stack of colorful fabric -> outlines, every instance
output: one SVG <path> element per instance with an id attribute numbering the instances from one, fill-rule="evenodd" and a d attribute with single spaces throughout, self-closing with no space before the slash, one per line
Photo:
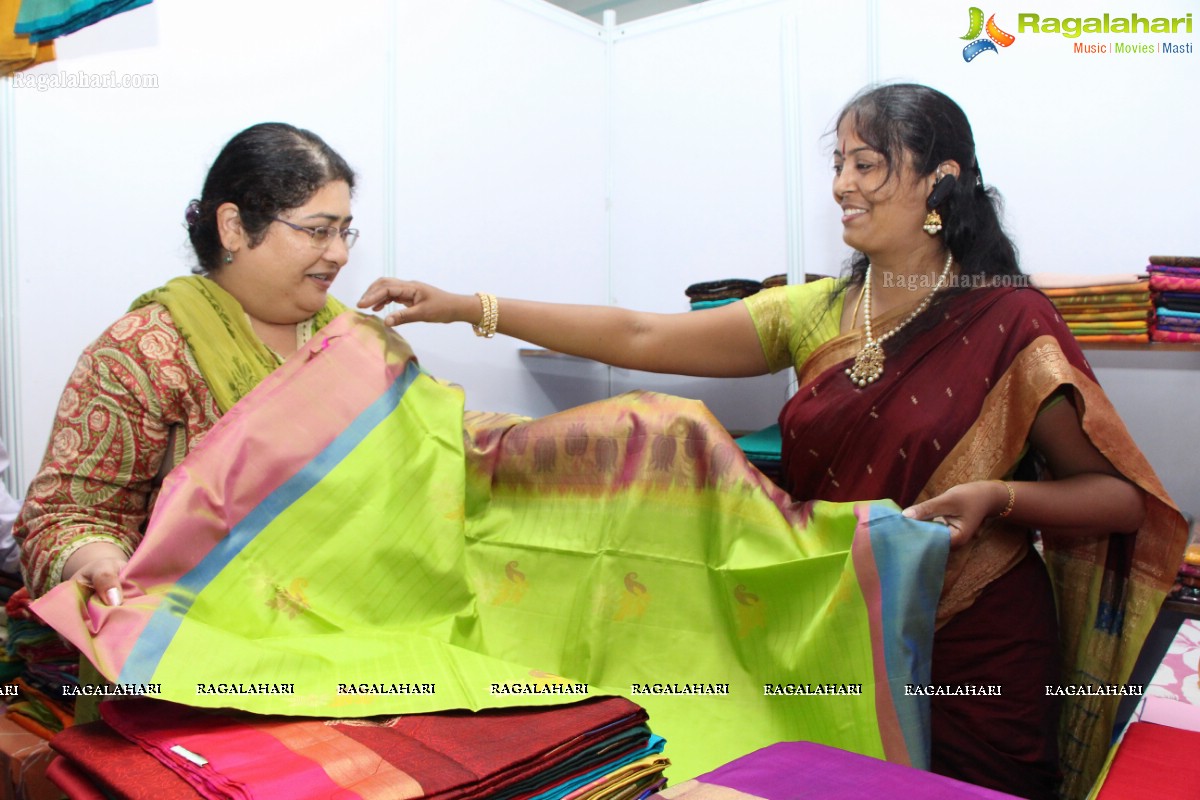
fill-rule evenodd
<path id="1" fill-rule="evenodd" d="M 627 700 L 611 696 L 553 708 L 526 708 L 330 721 L 220 713 L 137 697 L 100 705 L 103 722 L 77 726 L 57 737 L 52 744 L 67 763 L 52 770 L 51 776 L 68 775 L 61 783 L 86 782 L 118 796 L 134 796 L 140 786 L 174 787 L 174 794 L 156 791 L 155 798 L 180 796 L 180 780 L 204 798 L 249 797 L 325 798 L 396 797 L 465 800 L 469 798 L 605 800 L 640 797 L 662 786 L 667 760 L 660 755 L 664 741 L 650 733 L 644 710 Z M 147 754 L 163 766 L 147 762 Z"/>
<path id="2" fill-rule="evenodd" d="M 1121 342 L 1143 343 L 1149 341 L 1149 321 L 1152 311 L 1149 283 L 1137 274 L 1095 275 L 1061 275 L 1049 273 L 1037 273 L 1029 276 L 1032 285 L 1042 290 L 1057 307 L 1068 327 L 1079 341 L 1088 343 Z"/>
<path id="3" fill-rule="evenodd" d="M 0 648 L 0 683 L 9 681 L 21 674 L 24 666 L 22 659 L 8 647 L 9 638 L 6 605 L 13 595 L 22 588 L 23 584 L 19 575 L 13 576 L 0 569 L 0 601 L 6 606 L 0 606 L 0 640 L 3 644 Z"/>
<path id="4" fill-rule="evenodd" d="M 53 698 L 65 697 L 64 688 L 78 686 L 78 652 L 66 643 L 50 628 L 43 624 L 29 609 L 31 599 L 27 590 L 23 587 L 11 595 L 6 605 L 8 635 L 5 643 L 6 663 L 20 662 L 20 672 L 27 684 Z"/>
<path id="5" fill-rule="evenodd" d="M 735 440 L 752 464 L 778 485 L 782 485 L 783 478 L 781 457 L 782 435 L 778 423 L 763 429 L 741 436 Z"/>
<path id="6" fill-rule="evenodd" d="M 724 305 L 752 295 L 764 289 L 787 285 L 787 274 L 776 274 L 759 281 L 744 279 L 729 279 L 697 283 L 688 287 L 685 292 L 690 302 L 691 310 L 699 310 Z M 808 275 L 805 280 L 815 280 L 825 276 Z"/>
<path id="7" fill-rule="evenodd" d="M 7 76 L 42 63 L 53 61 L 55 57 L 54 42 L 46 42 L 32 41 L 28 35 L 19 35 L 14 32 L 20 6 L 20 0 L 0 0 L 0 76 Z"/>
<path id="8" fill-rule="evenodd" d="M 1154 295 L 1155 317 L 1151 332 L 1152 340 L 1158 342 L 1200 342 L 1200 257 L 1174 256 L 1150 256 L 1150 287 Z"/>
<path id="9" fill-rule="evenodd" d="M 743 279 L 729 279 L 691 284 L 684 292 L 689 299 L 692 311 L 724 305 L 755 294 L 763 289 L 763 283 L 759 281 Z"/>
<path id="10" fill-rule="evenodd" d="M 1183 602 L 1191 603 L 1200 607 L 1200 524 L 1192 520 L 1191 527 L 1192 534 L 1184 555 L 1184 560 L 1181 565 L 1176 581 L 1167 599 Z"/>
<path id="11" fill-rule="evenodd" d="M 152 0 L 21 0 L 14 30 L 16 34 L 28 36 L 31 43 L 43 42 L 75 32 L 120 13 L 148 4 Z"/>
<path id="12" fill-rule="evenodd" d="M 33 688 L 20 677 L 10 683 L 17 688 L 19 694 L 6 703 L 5 716 L 21 727 L 47 740 L 73 724 L 72 706 L 62 698 L 51 697 Z"/>

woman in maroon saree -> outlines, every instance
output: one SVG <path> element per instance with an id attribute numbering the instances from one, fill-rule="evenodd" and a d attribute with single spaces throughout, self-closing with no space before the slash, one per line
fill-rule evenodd
<path id="1" fill-rule="evenodd" d="M 843 238 L 855 251 L 847 278 L 767 290 L 746 300 L 706 311 L 667 315 L 450 294 L 421 283 L 381 278 L 359 302 L 378 311 L 391 301 L 403 304 L 386 321 L 471 322 L 482 336 L 501 332 L 552 349 L 631 369 L 706 376 L 744 376 L 795 368 L 801 385 L 781 414 L 786 478 L 793 498 L 839 501 L 890 498 L 918 518 L 943 520 L 951 529 L 952 552 L 938 609 L 932 676 L 934 685 L 1000 687 L 999 696 L 932 697 L 933 770 L 942 774 L 1030 798 L 1085 796 L 1105 757 L 1118 697 L 1071 696 L 1060 706 L 1049 686 L 1112 685 L 1126 679 L 1179 562 L 1187 527 L 1099 388 L 1084 358 L 1052 304 L 1024 284 L 1013 246 L 1000 225 L 995 194 L 982 183 L 969 122 L 954 101 L 928 87 L 904 84 L 873 88 L 850 101 L 838 119 L 832 194 L 842 210 Z M 1033 548 L 1034 530 L 1043 532 L 1045 559 Z"/>

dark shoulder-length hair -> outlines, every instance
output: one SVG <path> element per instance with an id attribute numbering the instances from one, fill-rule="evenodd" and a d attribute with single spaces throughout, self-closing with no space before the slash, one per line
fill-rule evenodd
<path id="1" fill-rule="evenodd" d="M 1016 249 L 1000 222 L 1001 201 L 997 192 L 983 183 L 971 128 L 964 111 L 945 94 L 922 84 L 898 83 L 865 89 L 849 101 L 838 116 L 835 131 L 847 121 L 860 139 L 885 159 L 888 178 L 909 159 L 917 177 L 930 174 L 944 161 L 955 160 L 962 169 L 951 194 L 937 208 L 944 225 L 940 235 L 952 254 L 962 276 L 981 276 L 958 281 L 959 286 L 980 285 L 989 276 L 1021 275 Z M 850 260 L 850 284 L 861 284 L 869 261 L 863 253 L 855 253 Z"/>
<path id="2" fill-rule="evenodd" d="M 284 123 L 271 122 L 254 125 L 238 133 L 225 145 L 210 168 L 200 197 L 189 204 L 185 217 L 189 238 L 198 260 L 197 273 L 206 274 L 220 268 L 223 249 L 217 226 L 216 209 L 226 202 L 236 205 L 251 248 L 261 243 L 273 218 L 284 212 L 304 205 L 316 191 L 332 181 L 345 181 L 353 191 L 356 175 L 344 159 L 316 134 Z"/>

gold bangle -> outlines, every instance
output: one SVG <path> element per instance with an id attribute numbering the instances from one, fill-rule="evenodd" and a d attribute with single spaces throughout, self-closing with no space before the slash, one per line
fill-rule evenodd
<path id="1" fill-rule="evenodd" d="M 1014 508 L 1015 500 L 1015 490 L 1011 483 L 997 479 L 993 479 L 997 482 L 1001 483 L 1007 491 L 1008 495 L 1008 502 L 1004 510 L 997 515 L 997 518 L 1003 519 L 1009 516 Z"/>
<path id="2" fill-rule="evenodd" d="M 497 330 L 499 314 L 497 298 L 493 294 L 480 292 L 475 295 L 480 299 L 482 312 L 481 319 L 478 324 L 473 324 L 472 328 L 476 336 L 487 338 L 493 338 Z"/>

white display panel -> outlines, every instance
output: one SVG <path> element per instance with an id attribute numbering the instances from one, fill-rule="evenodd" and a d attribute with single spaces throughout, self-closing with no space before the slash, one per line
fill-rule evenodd
<path id="1" fill-rule="evenodd" d="M 603 183 L 604 50 L 594 25 L 541 2 L 486 0 L 438 2 L 355 2 L 332 14 L 329 5 L 310 2 L 157 3 L 109 19 L 58 42 L 58 60 L 28 72 L 21 87 L 8 87 L 15 158 L 9 165 L 19 206 L 7 246 L 14 247 L 11 310 L 19 334 L 5 347 L 15 354 L 19 385 L 3 391 L 13 424 L 14 486 L 22 489 L 41 460 L 57 399 L 80 351 L 140 293 L 188 271 L 195 265 L 182 223 L 185 205 L 199 193 L 208 166 L 228 137 L 256 121 L 281 120 L 314 130 L 344 156 L 360 174 L 353 210 L 362 235 L 333 292 L 351 304 L 379 274 L 402 274 L 463 290 L 602 303 L 607 286 Z M 448 329 L 405 329 L 429 371 L 466 386 L 470 407 L 540 414 L 607 393 L 606 375 L 573 391 L 545 390 L 523 370 L 514 340 L 477 341 L 467 328 Z M 60 74 L 133 76 L 155 88 L 35 88 L 28 81 Z"/>

